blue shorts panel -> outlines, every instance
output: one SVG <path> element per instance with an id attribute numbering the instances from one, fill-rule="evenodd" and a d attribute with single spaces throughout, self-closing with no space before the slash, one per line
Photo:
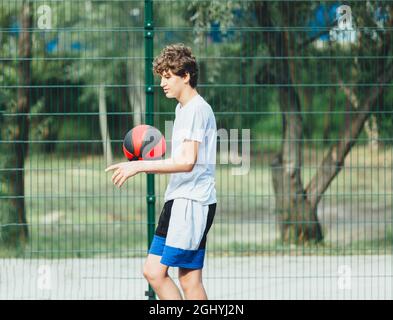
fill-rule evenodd
<path id="1" fill-rule="evenodd" d="M 164 250 L 165 244 L 165 239 L 166 238 L 155 235 L 154 235 L 153 239 L 149 252 L 151 254 L 162 256 Z"/>
<path id="2" fill-rule="evenodd" d="M 173 267 L 177 267 L 193 269 L 199 269 L 203 268 L 205 253 L 205 249 L 193 250 L 186 250 L 180 249 L 165 245 L 165 238 L 155 235 L 150 248 L 149 253 L 155 255 L 162 257 L 160 262 L 165 265 Z"/>
<path id="3" fill-rule="evenodd" d="M 165 246 L 161 261 L 161 263 L 168 266 L 185 268 L 194 269 L 202 269 L 204 261 L 205 253 L 205 249 L 193 250 L 187 250 L 176 248 L 169 246 Z"/>

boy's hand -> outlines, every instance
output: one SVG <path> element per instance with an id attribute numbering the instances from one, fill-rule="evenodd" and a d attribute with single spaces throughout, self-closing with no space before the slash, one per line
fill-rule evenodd
<path id="1" fill-rule="evenodd" d="M 114 174 L 113 174 L 111 179 L 114 184 L 115 185 L 120 188 L 127 179 L 139 173 L 137 161 L 132 161 L 134 162 L 123 162 L 113 165 L 112 165 L 107 168 L 106 168 L 105 172 L 107 172 L 111 170 L 115 170 Z"/>

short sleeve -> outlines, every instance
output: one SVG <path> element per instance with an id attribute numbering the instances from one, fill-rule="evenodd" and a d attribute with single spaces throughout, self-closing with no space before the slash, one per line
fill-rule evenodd
<path id="1" fill-rule="evenodd" d="M 183 140 L 191 140 L 195 141 L 202 142 L 206 131 L 207 123 L 207 118 L 201 109 L 197 106 L 191 110 L 186 118 L 188 120 L 184 124 L 184 131 Z"/>

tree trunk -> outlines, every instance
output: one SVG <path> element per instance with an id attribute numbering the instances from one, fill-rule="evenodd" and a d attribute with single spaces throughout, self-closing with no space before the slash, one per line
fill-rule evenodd
<path id="1" fill-rule="evenodd" d="M 8 187 L 5 209 L 0 211 L 2 228 L 0 228 L 0 238 L 3 244 L 9 247 L 14 247 L 23 246 L 26 242 L 28 238 L 28 228 L 26 218 L 26 214 L 24 194 L 24 164 L 28 151 L 28 145 L 29 119 L 27 115 L 30 111 L 30 93 L 28 88 L 31 84 L 31 61 L 29 60 L 32 56 L 31 51 L 31 34 L 28 30 L 32 27 L 32 10 L 30 1 L 24 1 L 21 8 L 21 29 L 18 41 L 18 56 L 20 59 L 17 66 L 17 72 L 19 81 L 18 85 L 16 106 L 11 108 L 10 113 L 16 114 L 16 116 L 6 117 L 3 133 L 6 133 L 9 142 L 6 147 L 4 168 L 9 169 L 2 175 Z"/>
<path id="2" fill-rule="evenodd" d="M 282 150 L 276 157 L 272 164 L 273 189 L 275 193 L 277 216 L 283 240 L 289 242 L 293 242 L 313 240 L 322 241 L 322 230 L 317 217 L 316 208 L 312 208 L 305 193 L 301 179 L 301 174 L 302 160 L 301 156 L 302 148 L 302 118 L 300 112 L 300 102 L 297 93 L 293 87 L 289 85 L 279 87 L 279 102 L 283 120 L 283 131 Z M 283 63 L 284 68 L 289 72 L 289 68 Z"/>
<path id="3" fill-rule="evenodd" d="M 359 106 L 359 100 L 356 94 L 350 88 L 346 87 L 341 80 L 339 81 L 341 88 L 345 94 L 349 102 L 346 109 L 345 121 L 346 127 L 351 126 L 351 117 L 348 112 L 353 112 L 354 110 L 358 110 Z M 364 127 L 366 134 L 368 138 L 368 144 L 370 148 L 377 149 L 378 145 L 378 128 L 375 115 L 371 115 L 370 119 L 365 121 Z M 375 99 L 378 101 L 380 98 Z M 385 59 L 380 59 L 383 60 Z"/>
<path id="4" fill-rule="evenodd" d="M 354 116 L 352 120 L 351 126 L 347 127 L 341 136 L 342 138 L 339 142 L 332 146 L 322 162 L 315 175 L 314 175 L 306 189 L 312 207 L 316 207 L 324 193 L 332 181 L 342 168 L 345 158 L 355 143 L 368 118 L 370 117 L 372 109 L 375 105 L 375 102 L 384 90 L 384 86 L 378 85 L 388 83 L 393 79 L 393 67 L 391 64 L 382 76 L 377 79 L 377 85 L 373 87 L 369 93 L 364 95 L 366 98 L 364 102 L 360 103 L 359 113 Z"/>
<path id="5" fill-rule="evenodd" d="M 128 85 L 129 85 L 128 90 L 129 103 L 131 108 L 133 112 L 133 122 L 134 126 L 141 125 L 144 121 L 144 116 L 146 108 L 144 96 L 144 90 L 145 86 L 143 77 L 139 76 L 137 72 L 132 71 L 130 65 L 127 71 Z"/>
<path id="6" fill-rule="evenodd" d="M 107 110 L 105 92 L 105 88 L 102 84 L 99 89 L 99 119 L 101 135 L 103 144 L 103 149 L 104 157 L 107 166 L 113 163 L 113 157 L 111 145 L 111 141 L 108 129 L 107 122 Z"/>

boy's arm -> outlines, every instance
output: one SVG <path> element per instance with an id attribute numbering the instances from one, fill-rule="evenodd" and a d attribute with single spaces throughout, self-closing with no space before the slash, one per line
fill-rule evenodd
<path id="1" fill-rule="evenodd" d="M 128 162 L 124 162 L 109 166 L 105 171 L 107 172 L 113 170 L 112 180 L 115 185 L 119 187 L 129 178 L 141 172 L 152 173 L 166 173 L 191 172 L 197 160 L 198 154 L 198 150 L 200 142 L 191 140 L 184 140 L 181 146 L 181 151 L 177 157 L 173 159 L 172 158 L 161 160 L 144 161 L 144 160 Z"/>
<path id="2" fill-rule="evenodd" d="M 147 161 L 143 160 L 134 162 L 138 171 L 138 173 L 142 172 L 151 173 L 158 173 L 162 174 L 184 172 L 191 172 L 197 160 L 198 154 L 198 150 L 200 142 L 191 140 L 184 140 L 181 146 L 181 151 L 178 157 L 160 160 Z"/>

